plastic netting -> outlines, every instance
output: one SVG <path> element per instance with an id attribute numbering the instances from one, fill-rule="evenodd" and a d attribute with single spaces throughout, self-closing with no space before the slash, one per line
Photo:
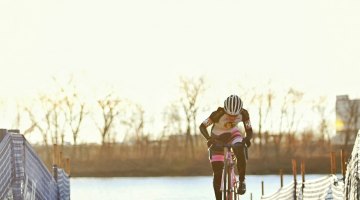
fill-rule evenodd
<path id="1" fill-rule="evenodd" d="M 294 182 L 285 187 L 281 188 L 275 193 L 270 195 L 263 196 L 260 198 L 264 200 L 275 199 L 306 199 L 310 200 L 315 199 L 326 199 L 328 200 L 333 199 L 338 200 L 336 199 L 359 200 L 360 198 L 360 179 L 359 175 L 360 143 L 360 131 L 359 131 L 354 144 L 353 150 L 347 164 L 347 168 L 346 173 L 345 180 L 337 178 L 335 175 L 329 175 L 315 180 L 311 180 L 304 182 L 304 186 L 302 186 L 302 183 L 298 183 L 295 191 Z"/>
<path id="2" fill-rule="evenodd" d="M 56 168 L 58 180 L 55 179 L 37 155 L 30 145 L 21 134 L 7 133 L 1 141 L 0 144 L 0 199 L 29 200 L 66 200 L 70 199 L 70 192 L 69 177 L 62 169 Z"/>
<path id="3" fill-rule="evenodd" d="M 346 199 L 357 200 L 359 200 L 360 196 L 359 192 L 360 187 L 359 174 L 359 166 L 360 140 L 360 131 L 359 131 L 355 142 L 354 145 L 352 153 L 347 164 L 347 168 L 345 180 L 345 193 Z"/>
<path id="4" fill-rule="evenodd" d="M 70 182 L 68 176 L 64 170 L 59 168 L 58 169 L 58 187 L 60 198 L 61 199 L 68 199 L 66 198 L 70 196 Z"/>
<path id="5" fill-rule="evenodd" d="M 335 200 L 339 199 L 354 200 L 360 200 L 360 179 L 359 175 L 360 143 L 360 130 L 357 135 L 356 140 L 354 144 L 353 150 L 347 164 L 347 168 L 346 173 L 345 180 L 337 178 L 335 175 L 331 175 L 325 176 L 321 178 L 304 182 L 304 186 L 302 183 L 298 183 L 295 191 L 294 183 L 282 188 L 273 194 L 260 197 L 264 200 L 275 199 L 306 199 L 310 200 L 317 199 Z"/>
<path id="6" fill-rule="evenodd" d="M 270 195 L 262 196 L 261 199 L 264 200 L 287 200 L 291 199 L 306 200 L 315 200 L 324 199 L 328 200 L 332 199 L 335 200 L 344 198 L 344 183 L 340 180 L 334 175 L 329 175 L 313 180 L 308 180 L 304 182 L 300 182 L 296 184 L 296 188 L 294 182 L 286 186 L 281 188 L 276 192 Z"/>
<path id="7" fill-rule="evenodd" d="M 339 199 L 343 199 L 344 185 L 344 184 L 341 179 L 340 179 L 335 175 L 329 175 L 313 180 L 309 180 L 304 182 L 304 186 L 301 185 L 298 195 L 299 199 L 315 200 L 316 199 L 335 199 L 333 200 Z"/>
<path id="8" fill-rule="evenodd" d="M 28 183 L 26 186 L 27 190 L 27 197 L 31 193 L 35 193 L 35 197 L 40 200 L 43 199 L 56 199 L 57 195 L 57 184 L 55 180 L 43 163 L 28 143 L 26 141 L 25 149 L 26 161 L 25 168 L 25 172 Z"/>
<path id="9" fill-rule="evenodd" d="M 288 185 L 281 188 L 276 192 L 270 195 L 265 195 L 261 197 L 261 199 L 266 200 L 276 199 L 277 200 L 283 200 L 294 199 L 295 190 L 294 183 L 295 182 L 293 182 Z"/>
<path id="10" fill-rule="evenodd" d="M 13 175 L 12 164 L 11 139 L 9 135 L 6 135 L 2 140 L 0 144 L 0 199 L 6 199 L 7 196 L 10 195 L 11 191 L 11 184 L 13 180 Z"/>

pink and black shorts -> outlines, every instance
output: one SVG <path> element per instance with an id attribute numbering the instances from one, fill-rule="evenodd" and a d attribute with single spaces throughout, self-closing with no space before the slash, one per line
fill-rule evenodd
<path id="1" fill-rule="evenodd" d="M 235 128 L 230 132 L 228 132 L 218 135 L 211 134 L 213 135 L 211 136 L 215 139 L 215 143 L 220 144 L 233 144 L 237 143 L 242 142 L 243 138 L 240 132 L 237 128 Z M 209 149 L 209 156 L 210 162 L 222 161 L 223 163 L 224 159 L 224 148 L 212 147 Z"/>

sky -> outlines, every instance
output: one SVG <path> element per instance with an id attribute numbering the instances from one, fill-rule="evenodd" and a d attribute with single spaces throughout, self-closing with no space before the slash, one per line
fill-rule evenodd
<path id="1" fill-rule="evenodd" d="M 179 76 L 194 77 L 205 76 L 208 86 L 207 94 L 210 102 L 220 102 L 228 95 L 234 93 L 241 95 L 240 85 L 246 88 L 266 85 L 270 80 L 275 91 L 295 87 L 311 96 L 334 96 L 340 94 L 347 94 L 354 98 L 360 98 L 360 56 L 360 2 L 353 0 L 306 0 L 302 1 L 284 0 L 257 0 L 253 1 L 215 0 L 105 0 L 101 1 L 89 0 L 1 0 L 0 5 L 0 67 L 1 71 L 0 86 L 1 96 L 9 101 L 13 99 L 27 99 L 41 91 L 51 90 L 52 76 L 61 81 L 66 79 L 72 73 L 80 80 L 84 92 L 92 94 L 95 88 L 100 91 L 105 87 L 111 87 L 121 95 L 141 104 L 151 114 L 155 114 L 167 104 L 177 98 Z"/>

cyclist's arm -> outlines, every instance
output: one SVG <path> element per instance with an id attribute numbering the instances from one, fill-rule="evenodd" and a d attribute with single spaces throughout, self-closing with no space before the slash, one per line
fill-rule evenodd
<path id="1" fill-rule="evenodd" d="M 207 126 L 208 127 L 214 123 L 218 122 L 220 117 L 223 115 L 224 115 L 224 109 L 220 107 L 216 110 L 217 111 L 212 112 L 210 116 L 203 122 L 202 123 L 199 128 L 200 128 L 200 131 L 205 138 L 205 139 L 209 140 L 211 137 L 208 132 L 207 130 Z"/>
<path id="2" fill-rule="evenodd" d="M 207 130 L 208 125 L 209 126 L 213 123 L 211 119 L 209 118 L 208 118 L 203 122 L 202 122 L 199 128 L 201 133 L 205 138 L 207 140 L 211 139 L 210 138 L 210 136 Z"/>
<path id="3" fill-rule="evenodd" d="M 243 122 L 246 134 L 246 137 L 250 140 L 252 138 L 253 134 L 253 132 L 250 119 L 249 114 L 247 110 L 243 109 L 242 112 L 243 118 Z"/>

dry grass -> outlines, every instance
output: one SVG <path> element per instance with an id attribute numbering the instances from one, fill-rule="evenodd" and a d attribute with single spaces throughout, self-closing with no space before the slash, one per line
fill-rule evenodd
<path id="1" fill-rule="evenodd" d="M 110 144 L 105 146 L 95 145 L 64 146 L 62 149 L 64 157 L 71 157 L 71 176 L 78 176 L 110 177 L 125 176 L 182 176 L 205 175 L 211 175 L 212 173 L 208 158 L 207 148 L 203 142 L 194 145 L 194 155 L 191 150 L 183 145 L 161 142 L 163 143 L 152 143 L 132 145 L 128 144 Z M 278 153 L 273 143 L 262 145 L 261 150 L 259 145 L 253 144 L 249 151 L 249 158 L 247 172 L 249 174 L 277 174 L 281 168 L 286 173 L 291 174 L 291 159 L 304 160 L 306 164 L 306 173 L 330 173 L 330 160 L 329 156 L 331 151 L 337 152 L 337 169 L 340 174 L 340 147 L 330 146 L 325 143 L 302 143 L 297 140 L 289 151 L 289 145 L 284 143 L 280 147 Z M 49 168 L 51 168 L 51 163 L 48 154 L 52 152 L 50 148 L 47 152 L 45 147 L 41 146 L 34 147 Z M 348 155 L 351 151 L 351 147 L 347 149 Z"/>

